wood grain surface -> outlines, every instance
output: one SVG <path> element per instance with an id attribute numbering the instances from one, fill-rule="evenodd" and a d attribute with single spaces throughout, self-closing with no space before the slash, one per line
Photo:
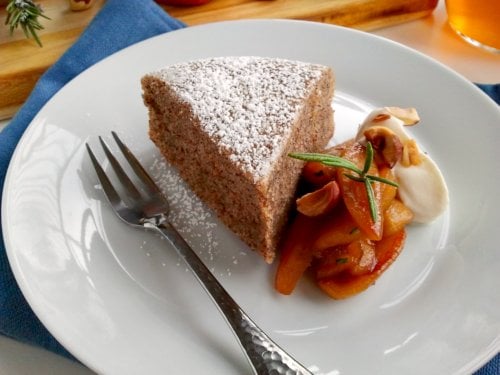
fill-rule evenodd
<path id="1" fill-rule="evenodd" d="M 226 20 L 261 18 L 296 19 L 330 23 L 365 30 L 370 30 L 413 20 L 430 14 L 436 6 L 438 0 L 274 0 L 270 1 L 254 0 L 213 0 L 204 5 L 192 7 L 177 7 L 167 6 L 163 7 L 168 13 L 189 25 L 193 25 Z M 7 27 L 3 25 L 6 15 L 5 9 L 0 7 L 0 120 L 11 117 L 28 96 L 39 78 L 73 43 L 103 5 L 105 0 L 95 0 L 94 6 L 87 10 L 78 12 L 70 11 L 68 0 L 39 0 L 45 12 L 52 20 L 42 20 L 45 29 L 40 32 L 43 48 L 38 47 L 32 40 L 27 40 L 19 29 L 11 36 Z"/>

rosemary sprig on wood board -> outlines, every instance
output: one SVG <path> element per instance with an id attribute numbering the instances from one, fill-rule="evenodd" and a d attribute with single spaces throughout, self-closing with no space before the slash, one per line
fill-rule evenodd
<path id="1" fill-rule="evenodd" d="M 5 21 L 5 25 L 8 25 L 11 34 L 20 26 L 27 38 L 33 38 L 41 48 L 42 44 L 38 36 L 37 32 L 43 28 L 39 21 L 40 17 L 47 19 L 50 17 L 45 16 L 41 7 L 32 0 L 10 0 L 6 8 L 7 13 L 7 17 Z"/>

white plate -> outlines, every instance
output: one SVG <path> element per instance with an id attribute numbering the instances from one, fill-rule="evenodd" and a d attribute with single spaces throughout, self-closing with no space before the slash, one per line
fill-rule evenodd
<path id="1" fill-rule="evenodd" d="M 481 366 L 499 350 L 500 314 L 498 228 L 500 213 L 497 186 L 500 176 L 497 141 L 500 134 L 500 110 L 474 86 L 445 67 L 409 49 L 365 33 L 319 24 L 288 21 L 242 21 L 194 27 L 156 37 L 124 50 L 95 65 L 68 84 L 40 111 L 23 137 L 12 160 L 5 186 L 2 214 L 5 241 L 12 267 L 23 293 L 43 323 L 65 347 L 90 368 L 105 374 L 186 374 L 190 373 L 223 374 L 250 373 L 249 368 L 234 338 L 213 305 L 176 256 L 158 237 L 122 225 L 104 202 L 83 146 L 87 140 L 96 145 L 96 136 L 116 129 L 156 176 L 163 170 L 162 186 L 175 196 L 176 222 L 196 250 L 242 307 L 280 344 L 318 374 L 465 374 Z M 266 265 L 258 256 L 250 252 L 191 196 L 162 162 L 147 136 L 147 114 L 141 100 L 139 80 L 144 73 L 164 65 L 206 56 L 257 55 L 282 57 L 332 65 L 337 75 L 336 117 L 338 137 L 347 137 L 372 106 L 416 106 L 423 122 L 410 130 L 441 167 L 451 190 L 450 210 L 432 225 L 410 227 L 405 252 L 374 286 L 360 296 L 344 301 L 331 301 L 308 282 L 303 282 L 291 297 L 280 296 L 271 288 L 275 267 Z M 192 213 L 181 215 L 183 209 Z"/>

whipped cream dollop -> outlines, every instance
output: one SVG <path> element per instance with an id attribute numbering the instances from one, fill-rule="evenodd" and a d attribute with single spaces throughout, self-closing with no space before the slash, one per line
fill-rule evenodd
<path id="1" fill-rule="evenodd" d="M 432 222 L 444 212 L 449 203 L 449 195 L 447 185 L 437 164 L 426 154 L 417 149 L 419 162 L 414 164 L 403 163 L 399 161 L 393 166 L 393 171 L 398 183 L 398 195 L 402 202 L 413 211 L 415 222 L 426 223 Z M 382 126 L 387 128 L 397 135 L 400 141 L 404 144 L 412 139 L 405 129 L 406 125 L 412 125 L 419 121 L 417 112 L 413 109 L 403 110 L 392 107 L 385 107 L 373 110 L 361 125 L 356 136 L 356 141 L 363 141 L 365 131 L 371 127 Z"/>

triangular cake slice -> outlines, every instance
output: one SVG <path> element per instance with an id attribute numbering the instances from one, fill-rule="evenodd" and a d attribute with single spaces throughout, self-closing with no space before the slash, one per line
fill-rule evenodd
<path id="1" fill-rule="evenodd" d="M 167 160 L 178 169 L 181 176 L 201 199 L 214 210 L 223 222 L 253 249 L 261 253 L 269 264 L 273 261 L 292 205 L 302 163 L 286 156 L 290 151 L 311 152 L 322 150 L 333 134 L 332 100 L 334 85 L 333 71 L 328 66 L 274 58 L 252 57 L 221 57 L 176 64 L 146 75 L 142 79 L 144 101 L 149 110 L 150 137 Z"/>

